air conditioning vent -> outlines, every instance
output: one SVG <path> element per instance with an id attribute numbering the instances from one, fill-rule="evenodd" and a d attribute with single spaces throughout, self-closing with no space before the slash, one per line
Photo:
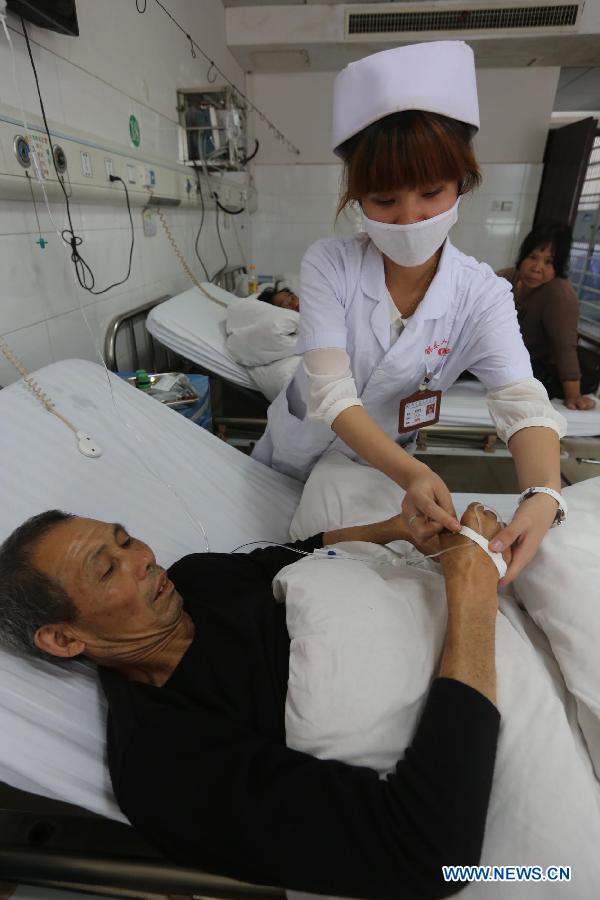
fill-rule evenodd
<path id="1" fill-rule="evenodd" d="M 491 32 L 495 31 L 573 29 L 579 15 L 579 3 L 557 5 L 501 6 L 470 6 L 460 7 L 456 5 L 432 4 L 428 8 L 415 11 L 415 7 L 375 12 L 372 8 L 363 12 L 346 12 L 346 37 L 353 37 L 413 35 L 419 33 L 444 32 L 458 36 L 475 32 Z"/>

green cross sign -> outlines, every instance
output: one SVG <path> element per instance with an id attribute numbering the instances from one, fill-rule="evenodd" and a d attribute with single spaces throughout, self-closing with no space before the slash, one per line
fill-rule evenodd
<path id="1" fill-rule="evenodd" d="M 134 147 L 139 147 L 141 142 L 141 133 L 139 123 L 135 115 L 131 114 L 129 118 L 129 129 L 131 141 Z"/>

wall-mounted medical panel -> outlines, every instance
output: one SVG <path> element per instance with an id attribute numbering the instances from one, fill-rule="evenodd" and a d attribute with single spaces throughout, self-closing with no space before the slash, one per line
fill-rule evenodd
<path id="1" fill-rule="evenodd" d="M 31 200 L 33 195 L 37 203 L 43 200 L 39 179 L 43 181 L 49 201 L 60 201 L 64 196 L 57 175 L 56 168 L 73 203 L 106 203 L 120 205 L 123 201 L 123 185 L 118 181 L 111 181 L 111 176 L 117 176 L 126 183 L 132 206 L 143 206 L 152 203 L 183 208 L 199 208 L 204 200 L 206 209 L 215 209 L 215 191 L 221 203 L 231 208 L 248 206 L 250 210 L 256 207 L 254 193 L 239 176 L 201 175 L 202 198 L 199 191 L 197 173 L 187 166 L 156 157 L 80 132 L 50 126 L 56 169 L 52 160 L 50 142 L 41 121 L 32 116 L 25 127 L 17 110 L 0 105 L 0 200 Z"/>

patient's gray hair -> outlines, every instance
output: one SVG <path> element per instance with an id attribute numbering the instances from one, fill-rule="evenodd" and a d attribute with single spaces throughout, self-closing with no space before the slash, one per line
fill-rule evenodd
<path id="1" fill-rule="evenodd" d="M 32 562 L 32 554 L 38 541 L 58 524 L 73 518 L 73 515 L 59 510 L 51 510 L 32 517 L 16 529 L 0 547 L 0 646 L 49 659 L 56 659 L 37 648 L 34 642 L 34 636 L 39 627 L 49 624 L 73 622 L 78 614 L 76 606 L 59 584 L 35 568 Z"/>

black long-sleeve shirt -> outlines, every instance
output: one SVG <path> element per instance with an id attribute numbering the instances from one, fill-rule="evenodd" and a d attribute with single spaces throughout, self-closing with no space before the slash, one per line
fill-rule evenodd
<path id="1" fill-rule="evenodd" d="M 443 883 L 441 865 L 477 863 L 480 857 L 499 727 L 499 712 L 485 697 L 457 680 L 435 679 L 412 742 L 392 774 L 382 781 L 373 770 L 315 758 L 285 746 L 284 713 L 288 673 L 289 645 L 284 606 L 274 601 L 270 583 L 279 570 L 299 558 L 291 549 L 269 548 L 246 555 L 198 554 L 183 558 L 168 571 L 196 626 L 193 641 L 168 681 L 160 688 L 126 679 L 107 669 L 100 672 L 109 703 L 108 756 L 114 791 L 121 808 L 146 839 L 174 861 L 251 882 L 313 892 L 368 898 L 438 898 L 454 894 L 461 885 Z M 291 546 L 310 552 L 321 544 L 320 537 Z"/>

